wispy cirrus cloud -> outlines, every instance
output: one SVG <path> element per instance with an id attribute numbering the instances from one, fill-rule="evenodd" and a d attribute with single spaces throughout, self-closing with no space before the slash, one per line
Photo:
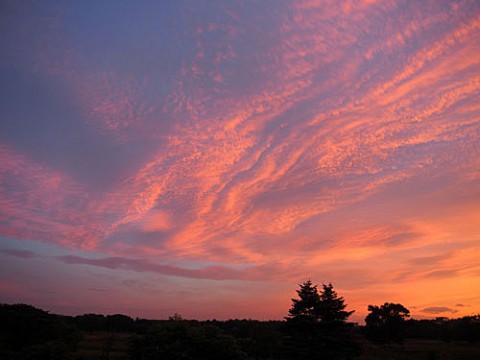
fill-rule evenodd
<path id="1" fill-rule="evenodd" d="M 82 247 L 92 241 L 95 242 L 95 224 L 87 223 L 92 220 L 91 214 L 85 213 L 87 206 L 87 199 L 82 193 L 82 187 L 67 175 L 31 161 L 25 156 L 17 152 L 10 146 L 4 144 L 0 146 L 0 160 L 2 164 L 0 169 L 1 191 L 0 199 L 2 218 L 2 235 L 22 239 L 38 239 L 62 244 Z M 75 203 L 75 207 L 71 207 L 71 203 Z"/>

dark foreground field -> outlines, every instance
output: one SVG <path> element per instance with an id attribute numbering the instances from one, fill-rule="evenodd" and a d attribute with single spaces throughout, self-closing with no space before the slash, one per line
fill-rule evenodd
<path id="1" fill-rule="evenodd" d="M 130 358 L 129 351 L 129 345 L 132 338 L 136 334 L 130 333 L 111 333 L 103 331 L 96 331 L 94 332 L 86 333 L 78 344 L 72 355 L 73 359 L 83 359 L 88 360 L 101 359 L 122 360 L 127 360 Z"/>
<path id="2" fill-rule="evenodd" d="M 476 360 L 480 359 L 480 344 L 474 344 L 463 341 L 446 342 L 437 340 L 407 339 L 403 344 L 378 345 L 365 341 L 362 345 L 363 351 L 358 359 L 363 360 L 382 360 L 386 359 L 397 360 Z M 115 360 L 127 360 L 131 358 L 128 350 L 129 344 L 135 336 L 133 333 L 111 334 L 104 332 L 94 332 L 85 335 L 83 339 L 78 345 L 77 349 L 73 355 L 73 359 L 93 360 L 104 359 Z M 108 356 L 106 350 L 109 349 Z"/>
<path id="3" fill-rule="evenodd" d="M 479 344 L 473 344 L 463 341 L 459 341 L 447 343 L 442 341 L 435 340 L 407 339 L 404 344 L 382 345 L 377 345 L 370 343 L 365 343 L 363 348 L 364 352 L 359 359 L 368 360 L 379 360 L 383 359 L 402 360 L 469 360 L 480 359 L 480 348 Z"/>
<path id="4" fill-rule="evenodd" d="M 108 316 L 89 314 L 74 317 L 55 315 L 28 305 L 0 305 L 0 360 L 194 360 L 226 360 L 346 359 L 378 360 L 382 359 L 465 360 L 480 360 L 480 324 L 478 316 L 458 319 L 409 320 L 402 323 L 401 336 L 395 341 L 385 341 L 386 337 L 380 332 L 374 333 L 375 337 L 368 334 L 365 327 L 347 323 L 339 325 L 323 325 L 309 322 L 236 320 L 220 321 L 205 321 L 185 320 L 176 315 L 167 320 L 156 320 L 134 319 L 120 314 Z"/>

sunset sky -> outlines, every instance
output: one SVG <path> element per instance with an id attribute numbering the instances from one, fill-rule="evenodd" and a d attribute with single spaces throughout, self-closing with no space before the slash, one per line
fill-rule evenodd
<path id="1" fill-rule="evenodd" d="M 259 1 L 6 1 L 0 7 L 0 303 L 28 303 L 59 314 L 121 313 L 136 317 L 165 318 L 175 313 L 194 319 L 230 318 L 283 319 L 300 282 L 309 279 L 318 284 L 331 282 L 360 322 L 365 317 L 368 304 L 403 303 L 415 318 L 456 317 L 480 313 L 480 2 L 476 0 L 386 1 L 269 0 Z"/>

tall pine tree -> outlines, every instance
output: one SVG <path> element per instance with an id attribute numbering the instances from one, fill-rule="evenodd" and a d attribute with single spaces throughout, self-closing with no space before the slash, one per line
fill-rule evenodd
<path id="1" fill-rule="evenodd" d="M 284 340 L 284 350 L 285 358 L 292 359 L 352 359 L 359 356 L 359 346 L 354 339 L 351 329 L 353 325 L 345 322 L 354 311 L 345 311 L 346 306 L 343 297 L 338 296 L 331 283 L 322 285 L 322 292 L 318 292 L 318 285 L 314 285 L 309 280 L 301 284 L 297 291 L 298 299 L 292 299 L 292 306 L 288 312 L 286 331 L 287 335 Z"/>
<path id="2" fill-rule="evenodd" d="M 320 298 L 318 310 L 318 316 L 321 322 L 325 323 L 340 322 L 345 322 L 348 318 L 355 311 L 345 311 L 346 306 L 344 303 L 344 298 L 338 296 L 335 290 L 333 290 L 333 286 L 330 282 L 328 285 L 323 284 L 323 290 L 320 295 Z"/>
<path id="3" fill-rule="evenodd" d="M 331 283 L 327 285 L 323 284 L 321 294 L 318 293 L 318 285 L 313 285 L 311 281 L 309 280 L 300 285 L 300 289 L 296 291 L 298 295 L 299 299 L 292 299 L 292 306 L 290 310 L 288 319 L 302 320 L 306 320 L 314 322 L 328 323 L 337 322 L 345 322 L 354 311 L 345 311 L 346 306 L 344 303 L 344 298 L 338 296 Z"/>
<path id="4" fill-rule="evenodd" d="M 292 306 L 289 312 L 289 319 L 316 321 L 318 320 L 318 313 L 320 298 L 319 294 L 317 289 L 318 285 L 313 285 L 311 281 L 309 280 L 300 285 L 300 289 L 296 291 L 300 299 L 292 299 Z"/>

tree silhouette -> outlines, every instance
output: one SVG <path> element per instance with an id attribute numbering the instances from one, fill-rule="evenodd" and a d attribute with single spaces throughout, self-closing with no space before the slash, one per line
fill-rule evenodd
<path id="1" fill-rule="evenodd" d="M 74 320 L 74 324 L 81 330 L 90 332 L 97 331 L 105 330 L 107 327 L 104 315 L 96 314 L 84 314 L 82 315 L 75 316 Z"/>
<path id="2" fill-rule="evenodd" d="M 80 337 L 78 330 L 69 324 L 60 316 L 54 315 L 42 310 L 26 304 L 0 304 L 0 359 L 10 359 L 25 360 L 36 359 L 40 360 L 47 359 L 70 359 L 71 353 Z"/>
<path id="3" fill-rule="evenodd" d="M 350 315 L 354 313 L 354 311 L 345 311 L 346 306 L 344 303 L 344 297 L 338 297 L 337 293 L 333 290 L 333 286 L 330 282 L 328 285 L 322 284 L 323 290 L 320 295 L 318 310 L 317 309 L 318 316 L 321 322 L 327 323 L 338 322 L 345 322 Z"/>
<path id="4" fill-rule="evenodd" d="M 405 326 L 405 319 L 410 316 L 409 310 L 402 305 L 393 303 L 386 303 L 381 306 L 369 305 L 368 308 L 369 313 L 365 319 L 366 325 L 366 335 L 370 340 L 381 343 L 400 342 L 403 340 L 403 334 Z"/>
<path id="5" fill-rule="evenodd" d="M 289 319 L 324 323 L 341 322 L 345 322 L 347 319 L 354 311 L 345 311 L 346 306 L 344 303 L 344 298 L 338 296 L 331 283 L 327 285 L 323 284 L 321 294 L 318 293 L 318 285 L 313 285 L 311 281 L 309 280 L 300 285 L 300 289 L 296 291 L 300 299 L 292 299 L 292 307 L 289 311 Z"/>
<path id="6" fill-rule="evenodd" d="M 216 326 L 183 320 L 179 321 L 169 321 L 159 323 L 154 326 L 142 336 L 134 338 L 131 344 L 130 351 L 131 359 L 138 360 L 221 360 L 225 359 L 238 360 L 244 360 L 248 357 L 241 349 L 234 337 L 226 333 Z"/>
<path id="7" fill-rule="evenodd" d="M 324 359 L 328 358 L 337 359 L 350 359 L 359 355 L 359 347 L 351 335 L 352 324 L 347 324 L 346 320 L 354 311 L 345 311 L 346 306 L 343 297 L 338 296 L 331 283 L 322 285 L 322 291 L 318 293 L 318 285 L 314 285 L 309 280 L 300 285 L 300 289 L 296 290 L 299 299 L 292 299 L 292 306 L 288 313 L 286 333 L 287 333 L 284 352 L 287 359 Z"/>
<path id="8" fill-rule="evenodd" d="M 311 281 L 309 280 L 300 285 L 300 289 L 296 291 L 300 299 L 292 299 L 292 307 L 289 311 L 289 319 L 299 320 L 306 321 L 318 321 L 319 317 L 319 311 L 320 297 L 317 289 L 318 285 L 313 285 Z"/>

